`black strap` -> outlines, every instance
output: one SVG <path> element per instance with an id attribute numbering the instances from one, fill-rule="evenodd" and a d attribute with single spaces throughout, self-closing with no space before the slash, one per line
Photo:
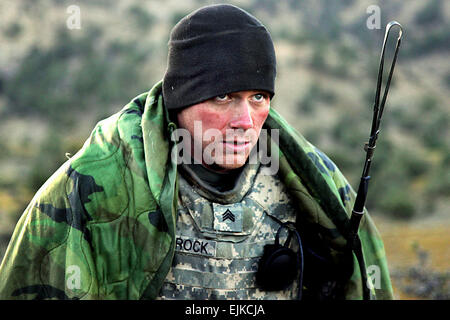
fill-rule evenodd
<path id="1" fill-rule="evenodd" d="M 297 239 L 298 245 L 298 251 L 296 255 L 297 259 L 297 264 L 299 267 L 298 286 L 297 299 L 302 301 L 303 284 L 304 262 L 303 246 L 300 235 L 294 223 L 290 222 L 285 222 L 287 223 L 282 223 L 280 227 L 277 232 L 275 239 L 275 244 L 278 245 L 279 243 L 279 237 L 282 229 L 288 229 L 288 236 L 285 242 L 284 246 L 289 246 L 290 241 L 293 233 Z"/>
<path id="2" fill-rule="evenodd" d="M 353 243 L 353 252 L 354 252 L 358 262 L 360 269 L 362 284 L 363 296 L 363 300 L 369 300 L 371 299 L 370 294 L 370 289 L 368 285 L 366 268 L 364 259 L 362 251 L 362 247 L 361 242 L 359 236 L 356 236 L 356 237 Z"/>

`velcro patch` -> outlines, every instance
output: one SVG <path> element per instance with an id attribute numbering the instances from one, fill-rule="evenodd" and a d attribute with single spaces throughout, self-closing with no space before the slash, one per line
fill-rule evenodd
<path id="1" fill-rule="evenodd" d="M 183 252 L 197 255 L 210 256 L 215 257 L 216 253 L 216 242 L 211 240 L 201 239 L 197 239 L 188 237 L 176 236 L 176 245 L 175 250 L 179 252 Z"/>
<path id="2" fill-rule="evenodd" d="M 237 203 L 228 205 L 224 205 L 213 203 L 214 217 L 214 228 L 216 231 L 239 232 L 243 232 L 243 225 L 242 221 L 243 211 L 241 203 Z"/>

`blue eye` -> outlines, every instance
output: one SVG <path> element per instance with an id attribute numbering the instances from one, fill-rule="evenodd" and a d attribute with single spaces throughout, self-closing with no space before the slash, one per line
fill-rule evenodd
<path id="1" fill-rule="evenodd" d="M 255 94 L 254 97 L 254 99 L 260 101 L 264 99 L 264 96 L 261 94 Z"/>
<path id="2" fill-rule="evenodd" d="M 229 96 L 227 94 L 223 94 L 223 95 L 216 96 L 215 99 L 217 101 L 221 102 L 225 101 L 229 99 Z"/>
<path id="3" fill-rule="evenodd" d="M 262 93 L 258 93 L 254 95 L 253 96 L 253 100 L 257 102 L 262 102 L 266 100 L 267 96 L 266 94 Z"/>

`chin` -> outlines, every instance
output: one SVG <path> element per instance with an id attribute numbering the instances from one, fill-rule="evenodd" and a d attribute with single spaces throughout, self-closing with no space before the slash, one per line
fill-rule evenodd
<path id="1" fill-rule="evenodd" d="M 231 159 L 222 159 L 224 158 L 219 159 L 215 159 L 214 164 L 214 166 L 221 168 L 225 170 L 230 170 L 237 169 L 243 167 L 246 163 L 248 156 L 249 155 L 243 156 L 245 155 L 236 155 Z"/>
<path id="2" fill-rule="evenodd" d="M 245 161 L 244 163 L 240 163 L 224 164 L 215 164 L 219 167 L 226 170 L 231 170 L 240 168 L 244 166 L 245 165 Z"/>

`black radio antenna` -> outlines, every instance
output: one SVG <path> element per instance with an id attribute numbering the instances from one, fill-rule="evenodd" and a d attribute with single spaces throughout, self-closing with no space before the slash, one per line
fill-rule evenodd
<path id="1" fill-rule="evenodd" d="M 380 124 L 386 101 L 401 41 L 402 37 L 402 27 L 397 21 L 392 21 L 387 24 L 381 52 L 375 98 L 373 109 L 373 117 L 371 130 L 368 142 L 365 144 L 364 149 L 366 152 L 366 157 L 360 182 L 350 220 L 348 235 L 348 245 L 353 250 L 357 256 L 361 255 L 361 244 L 357 235 L 361 219 L 364 214 L 364 208 L 367 195 L 370 176 L 369 174 L 377 139 L 380 132 Z M 393 58 L 386 84 L 381 101 L 380 102 L 385 50 L 387 40 L 391 29 L 396 26 L 399 28 L 399 32 L 396 44 Z M 358 259 L 363 277 L 365 279 L 365 268 L 363 259 Z M 364 297 L 367 298 L 367 289 Z M 363 283 L 364 288 L 366 288 L 366 283 Z"/>

